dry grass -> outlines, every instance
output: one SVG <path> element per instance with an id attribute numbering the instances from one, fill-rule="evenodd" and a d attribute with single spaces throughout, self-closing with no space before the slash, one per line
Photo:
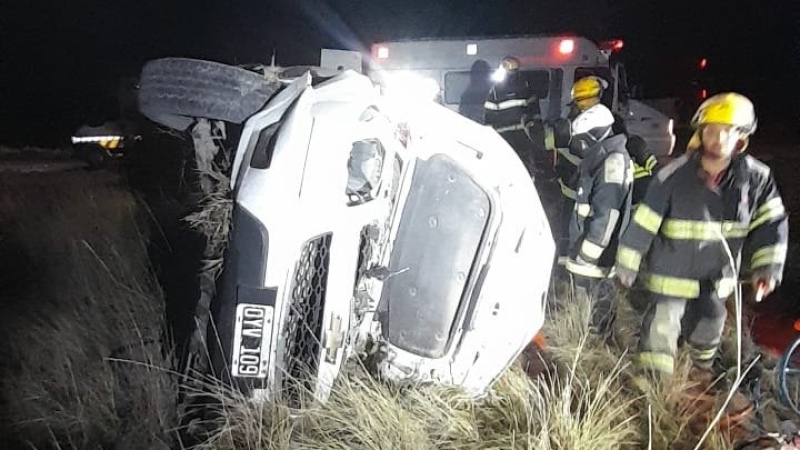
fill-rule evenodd
<path id="1" fill-rule="evenodd" d="M 473 400 L 457 389 L 432 385 L 401 388 L 376 381 L 359 370 L 351 370 L 337 381 L 327 402 L 320 404 L 309 403 L 301 410 L 291 410 L 276 402 L 250 402 L 234 392 L 217 385 L 214 393 L 220 401 L 217 432 L 199 447 L 204 450 L 263 449 L 320 449 L 324 450 L 371 449 L 595 449 L 616 448 L 636 442 L 638 429 L 629 414 L 632 403 L 615 384 L 622 366 L 598 383 L 575 379 L 531 380 L 517 368 L 507 373 L 484 399 Z"/>
<path id="2" fill-rule="evenodd" d="M 429 385 L 400 387 L 376 381 L 359 369 L 350 369 L 335 382 L 329 400 L 322 404 L 308 402 L 304 409 L 291 411 L 278 402 L 252 402 L 218 384 L 210 389 L 219 401 L 217 432 L 200 447 L 206 449 L 358 449 L 613 449 L 636 445 L 639 441 L 639 424 L 634 415 L 636 399 L 625 390 L 623 377 L 628 365 L 620 358 L 604 367 L 583 372 L 583 357 L 596 357 L 588 347 L 588 341 L 584 335 L 568 358 L 557 363 L 553 375 L 531 380 L 517 367 L 505 374 L 484 399 L 472 400 L 457 388 Z M 575 320 L 574 315 L 564 315 L 565 320 Z M 591 377 L 581 375 L 591 372 Z"/>
<path id="3" fill-rule="evenodd" d="M 147 237 L 138 216 L 138 205 L 113 174 L 77 172 L 44 175 L 4 176 L 0 184 L 0 252 L 2 259 L 0 291 L 0 336 L 4 343 L 0 357 L 0 414 L 5 448 L 135 448 L 158 448 L 168 437 L 164 431 L 174 425 L 174 383 L 165 370 L 170 366 L 163 352 L 164 321 L 162 295 L 151 272 L 147 252 Z"/>
<path id="4" fill-rule="evenodd" d="M 328 402 L 321 404 L 310 402 L 302 410 L 292 410 L 277 402 L 252 402 L 218 384 L 210 390 L 219 401 L 216 432 L 200 447 L 205 450 L 264 449 L 560 449 L 695 449 L 712 416 L 721 408 L 726 391 L 709 403 L 697 401 L 698 385 L 690 376 L 691 362 L 686 351 L 681 351 L 674 376 L 666 381 L 648 378 L 650 387 L 645 393 L 633 387 L 631 381 L 635 373 L 629 363 L 638 316 L 622 297 L 613 339 L 603 340 L 586 332 L 589 310 L 578 305 L 567 305 L 552 314 L 544 329 L 548 342 L 550 372 L 532 381 L 517 367 L 505 374 L 484 399 L 472 400 L 457 389 L 440 386 L 399 387 L 376 382 L 361 370 L 349 370 L 335 384 Z M 712 428 L 700 448 L 705 449 L 730 449 L 746 433 L 718 426 Z M 729 372 L 720 383 L 731 385 L 734 381 Z M 726 346 L 731 346 L 732 333 L 726 333 Z M 769 387 L 764 396 L 770 399 Z"/>

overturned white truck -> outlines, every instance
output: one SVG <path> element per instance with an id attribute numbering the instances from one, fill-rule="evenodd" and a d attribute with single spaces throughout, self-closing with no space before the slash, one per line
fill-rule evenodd
<path id="1" fill-rule="evenodd" d="M 353 71 L 297 70 L 269 68 L 261 73 L 205 61 L 171 58 L 151 61 L 143 69 L 140 86 L 140 109 L 146 116 L 163 125 L 185 131 L 199 118 L 244 123 L 230 173 L 233 202 L 232 231 L 218 290 L 210 308 L 213 326 L 206 327 L 211 372 L 258 398 L 281 398 L 298 405 L 298 390 L 309 390 L 322 400 L 347 361 L 361 358 L 377 375 L 391 379 L 453 384 L 475 395 L 482 395 L 515 359 L 541 328 L 555 247 L 536 189 L 517 155 L 497 133 L 431 101 L 415 101 L 403 96 L 382 95 L 368 78 Z"/>

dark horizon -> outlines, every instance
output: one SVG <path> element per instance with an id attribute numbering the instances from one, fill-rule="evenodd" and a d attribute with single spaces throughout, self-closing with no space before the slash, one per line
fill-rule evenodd
<path id="1" fill-rule="evenodd" d="M 145 60 L 167 56 L 193 57 L 235 64 L 269 62 L 274 51 L 279 65 L 315 64 L 321 47 L 363 50 L 375 41 L 425 37 L 571 33 L 597 40 L 621 37 L 625 42 L 624 56 L 632 82 L 643 85 L 646 97 L 665 96 L 685 87 L 686 74 L 700 58 L 707 57 L 715 90 L 737 90 L 752 98 L 761 118 L 762 131 L 774 128 L 796 133 L 800 114 L 791 99 L 800 97 L 793 89 L 800 74 L 800 3 L 787 0 L 771 5 L 752 5 L 745 10 L 682 0 L 649 5 L 629 0 L 573 0 L 567 10 L 562 2 L 550 0 L 509 0 L 504 2 L 442 1 L 339 0 L 261 1 L 242 0 L 234 9 L 208 0 L 177 0 L 166 5 L 156 1 L 107 3 L 94 0 L 76 0 L 67 4 L 48 5 L 9 0 L 0 19 L 0 59 L 3 63 L 4 81 L 0 90 L 2 109 L 0 143 L 67 144 L 68 134 L 84 120 L 88 110 L 116 93 L 119 78 L 136 76 Z"/>

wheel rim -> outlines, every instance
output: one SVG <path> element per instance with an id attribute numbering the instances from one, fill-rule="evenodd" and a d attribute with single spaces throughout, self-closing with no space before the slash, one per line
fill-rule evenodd
<path id="1" fill-rule="evenodd" d="M 800 415 L 800 337 L 798 337 L 789 347 L 784 354 L 779 363 L 778 372 L 778 381 L 781 397 L 784 403 L 792 409 L 796 414 Z"/>

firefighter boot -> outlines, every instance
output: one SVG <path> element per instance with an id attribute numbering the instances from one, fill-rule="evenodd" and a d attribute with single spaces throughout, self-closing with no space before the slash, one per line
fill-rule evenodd
<path id="1" fill-rule="evenodd" d="M 617 292 L 613 280 L 609 279 L 600 279 L 592 281 L 592 291 L 591 295 L 592 307 L 590 326 L 590 331 L 597 334 L 606 335 L 610 332 L 615 316 L 614 308 Z"/>

